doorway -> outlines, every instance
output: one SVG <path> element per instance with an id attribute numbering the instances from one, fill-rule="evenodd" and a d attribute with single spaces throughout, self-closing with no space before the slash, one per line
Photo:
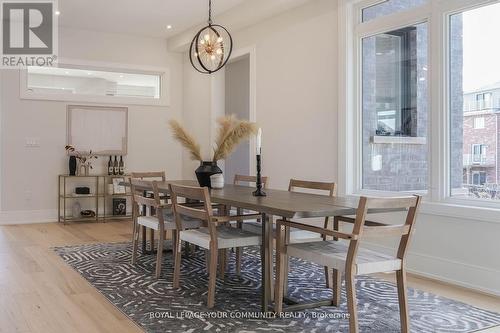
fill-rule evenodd
<path id="1" fill-rule="evenodd" d="M 225 72 L 225 115 L 229 115 L 234 114 L 238 119 L 245 120 L 250 120 L 250 56 L 247 54 L 235 59 L 226 65 Z M 250 142 L 247 140 L 240 144 L 237 148 L 225 161 L 225 179 L 228 184 L 232 182 L 235 174 L 250 175 Z"/>

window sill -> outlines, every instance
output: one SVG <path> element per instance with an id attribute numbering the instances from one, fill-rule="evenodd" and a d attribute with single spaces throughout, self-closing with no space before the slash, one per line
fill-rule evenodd
<path id="1" fill-rule="evenodd" d="M 492 223 L 496 223 L 500 224 L 500 205 L 496 208 L 482 206 L 484 207 L 473 206 L 465 204 L 461 204 L 444 201 L 442 202 L 423 202 L 421 212 L 423 214 L 439 216 L 464 220 L 471 220 Z"/>
<path id="2" fill-rule="evenodd" d="M 370 197 L 378 197 L 405 196 L 407 195 L 418 194 L 423 196 L 423 200 L 421 207 L 420 214 L 439 216 L 450 218 L 454 218 L 462 220 L 470 220 L 500 224 L 500 203 L 496 203 L 480 201 L 466 202 L 465 200 L 449 199 L 438 202 L 428 201 L 429 198 L 424 191 L 406 192 L 395 193 L 378 191 L 371 191 L 367 192 L 363 191 L 364 193 L 347 195 L 349 197 L 358 198 L 363 195 Z"/>
<path id="3" fill-rule="evenodd" d="M 427 141 L 425 137 L 414 137 L 392 136 L 372 136 L 371 138 L 371 142 L 375 144 L 407 144 L 424 145 L 428 142 Z"/>

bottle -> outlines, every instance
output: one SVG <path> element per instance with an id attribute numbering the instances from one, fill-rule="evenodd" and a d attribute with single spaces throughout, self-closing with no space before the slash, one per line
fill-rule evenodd
<path id="1" fill-rule="evenodd" d="M 114 157 L 113 170 L 113 175 L 118 175 L 119 171 L 118 161 L 117 160 L 117 156 Z"/>
<path id="2" fill-rule="evenodd" d="M 108 175 L 112 175 L 113 173 L 113 164 L 112 157 L 110 154 L 108 164 Z"/>
<path id="3" fill-rule="evenodd" d="M 120 175 L 124 175 L 124 164 L 122 156 L 120 156 L 119 167 L 119 173 Z"/>

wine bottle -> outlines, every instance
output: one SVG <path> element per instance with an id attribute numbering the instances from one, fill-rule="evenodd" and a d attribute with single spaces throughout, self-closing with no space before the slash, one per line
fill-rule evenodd
<path id="1" fill-rule="evenodd" d="M 120 174 L 119 173 L 119 167 L 117 159 L 117 156 L 114 156 L 113 170 L 113 174 L 116 175 Z"/>
<path id="2" fill-rule="evenodd" d="M 113 173 L 113 164 L 112 157 L 110 154 L 108 164 L 108 175 L 112 175 Z"/>
<path id="3" fill-rule="evenodd" d="M 119 173 L 120 175 L 124 175 L 124 164 L 122 156 L 120 156 L 119 167 Z"/>

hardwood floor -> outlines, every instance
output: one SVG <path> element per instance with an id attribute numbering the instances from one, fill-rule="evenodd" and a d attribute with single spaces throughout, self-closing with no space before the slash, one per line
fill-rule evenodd
<path id="1" fill-rule="evenodd" d="M 0 333 L 25 332 L 86 332 L 143 332 L 137 326 L 111 304 L 77 273 L 64 263 L 50 248 L 54 246 L 72 245 L 99 242 L 115 242 L 128 241 L 132 238 L 130 222 L 121 222 L 69 224 L 65 225 L 54 223 L 28 225 L 0 226 Z M 430 280 L 409 276 L 409 285 L 424 290 L 462 301 L 487 309 L 500 312 L 500 299 Z M 500 332 L 500 327 L 482 331 L 484 333 Z M 382 275 L 381 277 L 390 279 L 391 275 Z"/>

